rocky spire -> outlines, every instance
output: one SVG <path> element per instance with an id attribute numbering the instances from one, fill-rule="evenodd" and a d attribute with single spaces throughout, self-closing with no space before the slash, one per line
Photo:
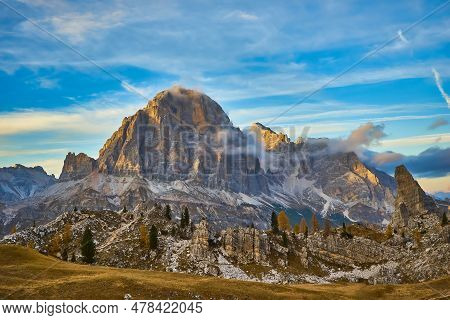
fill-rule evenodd
<path id="1" fill-rule="evenodd" d="M 68 153 L 65 159 L 63 168 L 60 176 L 60 180 L 64 181 L 69 180 L 76 180 L 81 179 L 87 176 L 93 172 L 97 167 L 96 160 L 91 158 L 85 154 L 81 153 L 77 155 L 74 153 Z"/>
<path id="2" fill-rule="evenodd" d="M 397 184 L 397 194 L 395 202 L 395 210 L 392 219 L 392 225 L 396 231 L 402 232 L 407 230 L 410 224 L 409 221 L 412 217 L 415 217 L 432 212 L 437 212 L 438 209 L 433 199 L 426 194 L 404 165 L 402 165 L 395 168 L 395 177 Z"/>

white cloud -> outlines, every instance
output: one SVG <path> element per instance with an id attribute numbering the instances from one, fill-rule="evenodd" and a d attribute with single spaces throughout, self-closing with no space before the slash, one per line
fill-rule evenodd
<path id="1" fill-rule="evenodd" d="M 87 34 L 103 29 L 108 29 L 120 25 L 121 21 L 124 16 L 124 12 L 118 10 L 111 12 L 103 13 L 102 15 L 87 13 L 82 14 L 78 13 L 72 13 L 59 16 L 54 16 L 48 19 L 52 27 L 52 31 L 59 35 L 66 37 L 70 42 L 77 43 L 84 41 Z"/>
<path id="2" fill-rule="evenodd" d="M 450 108 L 450 98 L 443 88 L 442 84 L 442 80 L 440 75 L 438 71 L 434 68 L 432 68 L 432 70 L 434 77 L 436 85 L 438 88 L 442 96 L 446 102 L 449 108 Z"/>
<path id="3" fill-rule="evenodd" d="M 426 145 L 431 145 L 437 143 L 437 142 L 442 143 L 446 143 L 450 142 L 450 133 L 445 133 L 443 134 L 438 134 L 424 135 L 407 137 L 403 138 L 393 139 L 387 139 L 380 142 L 380 145 L 384 147 L 396 147 Z"/>
<path id="4" fill-rule="evenodd" d="M 403 34 L 402 30 L 398 30 L 398 32 L 397 33 L 399 38 L 403 43 L 408 44 L 409 42 Z"/>
<path id="5" fill-rule="evenodd" d="M 36 80 L 40 88 L 47 89 L 51 89 L 58 88 L 59 86 L 59 82 L 57 79 L 53 79 L 42 77 L 44 78 L 39 78 Z"/>
<path id="6" fill-rule="evenodd" d="M 59 131 L 75 133 L 77 132 L 86 133 L 111 133 L 118 128 L 122 119 L 126 116 L 134 113 L 138 108 L 135 106 L 123 106 L 125 107 L 91 109 L 78 107 L 62 111 L 27 110 L 1 113 L 0 122 L 0 136 L 4 136 L 36 132 L 52 132 Z"/>
<path id="7" fill-rule="evenodd" d="M 229 13 L 224 17 L 227 18 L 236 18 L 241 20 L 252 21 L 258 20 L 258 16 L 240 10 L 236 10 Z"/>

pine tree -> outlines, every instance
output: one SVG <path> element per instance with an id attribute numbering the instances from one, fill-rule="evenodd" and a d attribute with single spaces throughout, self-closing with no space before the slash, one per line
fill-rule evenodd
<path id="1" fill-rule="evenodd" d="M 288 247 L 289 242 L 288 239 L 286 232 L 283 232 L 282 235 L 283 246 L 286 247 Z"/>
<path id="2" fill-rule="evenodd" d="M 150 243 L 149 241 L 150 249 L 152 250 L 156 250 L 158 245 L 158 233 L 157 229 L 155 225 L 152 225 L 150 231 Z"/>
<path id="3" fill-rule="evenodd" d="M 64 261 L 68 261 L 68 253 L 67 248 L 64 248 L 62 253 L 61 255 L 61 259 Z"/>
<path id="4" fill-rule="evenodd" d="M 444 211 L 442 218 L 442 220 L 441 225 L 444 226 L 448 224 L 448 220 L 447 215 Z"/>
<path id="5" fill-rule="evenodd" d="M 421 244 L 422 236 L 419 230 L 417 229 L 416 228 L 413 232 L 413 236 L 415 243 L 417 247 L 421 247 Z"/>
<path id="6" fill-rule="evenodd" d="M 150 242 L 148 229 L 147 226 L 143 225 L 141 225 L 139 229 L 140 235 L 140 244 L 142 249 L 148 250 L 150 246 Z"/>
<path id="7" fill-rule="evenodd" d="M 75 206 L 73 210 L 74 212 L 78 212 L 78 208 Z"/>
<path id="8" fill-rule="evenodd" d="M 36 226 L 36 222 L 37 221 L 33 220 L 33 228 L 37 227 Z"/>
<path id="9" fill-rule="evenodd" d="M 181 217 L 180 223 L 180 227 L 183 229 L 187 227 L 188 226 L 190 222 L 189 209 L 186 207 L 185 207 Z"/>
<path id="10" fill-rule="evenodd" d="M 279 230 L 286 231 L 290 231 L 291 228 L 288 216 L 284 210 L 283 210 L 278 214 L 278 218 L 277 216 Z"/>
<path id="11" fill-rule="evenodd" d="M 327 219 L 325 219 L 324 226 L 324 236 L 327 237 L 331 234 L 331 224 L 329 220 Z"/>
<path id="12" fill-rule="evenodd" d="M 294 234 L 299 234 L 300 232 L 300 226 L 299 224 L 295 224 L 294 227 L 293 232 L 294 230 Z"/>
<path id="13" fill-rule="evenodd" d="M 313 213 L 311 219 L 311 224 L 312 232 L 315 233 L 319 231 L 320 227 L 319 228 L 319 223 L 315 213 Z"/>
<path id="14" fill-rule="evenodd" d="M 93 235 L 88 226 L 84 231 L 81 243 L 81 252 L 83 259 L 83 261 L 90 264 L 94 262 L 94 257 L 96 252 L 94 240 L 93 242 Z"/>
<path id="15" fill-rule="evenodd" d="M 72 263 L 75 263 L 76 262 L 76 258 L 74 253 L 72 253 L 71 260 Z"/>
<path id="16" fill-rule="evenodd" d="M 271 225 L 273 233 L 276 234 L 279 232 L 278 221 L 276 213 L 273 211 L 272 210 L 271 221 Z"/>
<path id="17" fill-rule="evenodd" d="M 125 205 L 122 211 L 123 213 L 127 213 L 128 211 L 126 206 Z"/>
<path id="18" fill-rule="evenodd" d="M 170 221 L 172 219 L 171 214 L 171 209 L 170 205 L 167 204 L 165 207 L 165 216 L 168 221 Z"/>
<path id="19" fill-rule="evenodd" d="M 301 233 L 307 236 L 308 230 L 307 224 L 305 218 L 302 218 L 300 224 L 300 233 Z"/>

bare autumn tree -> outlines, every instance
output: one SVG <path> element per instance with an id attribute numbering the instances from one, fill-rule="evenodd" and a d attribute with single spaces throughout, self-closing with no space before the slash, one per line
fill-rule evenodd
<path id="1" fill-rule="evenodd" d="M 308 231 L 308 228 L 307 223 L 305 219 L 306 218 L 302 218 L 300 224 L 300 233 L 307 235 Z"/>
<path id="2" fill-rule="evenodd" d="M 142 249 L 144 249 L 148 250 L 150 247 L 149 231 L 147 227 L 148 226 L 146 226 L 142 224 L 139 229 L 140 235 L 140 244 Z"/>
<path id="3" fill-rule="evenodd" d="M 299 234 L 300 232 L 300 225 L 299 224 L 295 224 L 294 227 L 293 231 L 294 231 L 295 234 Z"/>
<path id="4" fill-rule="evenodd" d="M 385 234 L 386 238 L 389 239 L 393 236 L 393 229 L 391 224 L 390 224 L 386 227 Z"/>
<path id="5" fill-rule="evenodd" d="M 65 224 L 64 226 L 62 238 L 62 241 L 65 247 L 66 246 L 72 241 L 72 225 L 70 224 Z"/>
<path id="6" fill-rule="evenodd" d="M 290 231 L 291 229 L 289 219 L 285 211 L 283 209 L 278 215 L 277 219 L 278 223 L 279 230 L 284 231 Z"/>
<path id="7" fill-rule="evenodd" d="M 14 225 L 11 230 L 10 234 L 15 234 L 17 231 L 17 227 Z"/>
<path id="8" fill-rule="evenodd" d="M 61 236 L 58 234 L 56 234 L 51 238 L 48 249 L 49 254 L 55 256 L 60 252 L 61 252 Z"/>

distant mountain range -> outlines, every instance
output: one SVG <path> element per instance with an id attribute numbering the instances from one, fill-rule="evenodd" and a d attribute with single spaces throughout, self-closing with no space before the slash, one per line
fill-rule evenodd
<path id="1" fill-rule="evenodd" d="M 245 131 L 235 127 L 220 106 L 206 95 L 196 91 L 180 88 L 173 88 L 159 93 L 142 110 L 124 119 L 120 128 L 108 139 L 99 153 L 98 159 L 93 159 L 84 154 L 68 153 L 59 180 L 47 175 L 42 168 L 26 168 L 22 166 L 0 169 L 0 218 L 4 234 L 13 226 L 24 227 L 34 222 L 43 223 L 72 208 L 120 210 L 124 207 L 133 208 L 145 201 L 171 204 L 174 208 L 189 207 L 195 222 L 206 216 L 213 228 L 221 229 L 231 225 L 254 225 L 263 229 L 269 225 L 271 210 L 285 208 L 293 221 L 315 212 L 338 223 L 344 220 L 358 221 L 374 224 L 387 224 L 393 211 L 396 182 L 390 175 L 365 165 L 354 152 L 331 151 L 329 139 L 300 139 L 294 142 L 285 135 L 257 123 Z"/>

